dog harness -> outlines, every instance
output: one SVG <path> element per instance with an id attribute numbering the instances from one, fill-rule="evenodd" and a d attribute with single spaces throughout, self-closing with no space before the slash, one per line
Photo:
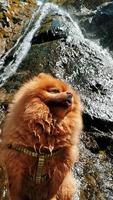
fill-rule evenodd
<path id="1" fill-rule="evenodd" d="M 7 148 L 10 149 L 18 151 L 18 152 L 26 154 L 30 156 L 38 158 L 37 168 L 35 177 L 31 176 L 30 175 L 30 179 L 34 180 L 36 184 L 38 184 L 43 180 L 47 178 L 47 176 L 42 174 L 45 161 L 47 159 L 51 157 L 52 157 L 58 153 L 61 149 L 57 149 L 52 151 L 52 154 L 50 151 L 46 152 L 36 152 L 36 150 L 32 147 L 28 147 L 18 144 L 7 144 Z"/>

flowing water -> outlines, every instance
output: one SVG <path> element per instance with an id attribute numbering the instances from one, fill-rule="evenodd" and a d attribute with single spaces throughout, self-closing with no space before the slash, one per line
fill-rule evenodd
<path id="1" fill-rule="evenodd" d="M 106 65 L 105 66 L 109 64 L 109 66 L 113 65 L 113 60 L 106 50 L 104 50 L 99 46 L 93 42 L 87 39 L 85 39 L 76 21 L 74 21 L 68 13 L 62 9 L 58 7 L 58 6 L 51 3 L 43 3 L 43 1 L 38 1 L 39 5 L 40 5 L 38 9 L 33 16 L 29 24 L 24 33 L 18 40 L 14 47 L 1 59 L 0 72 L 0 86 L 1 86 L 5 83 L 7 79 L 15 73 L 19 66 L 22 61 L 26 56 L 29 50 L 30 50 L 31 44 L 32 39 L 36 32 L 38 32 L 44 20 L 50 12 L 53 12 L 54 14 L 61 15 L 65 25 L 62 26 L 62 30 L 66 28 L 64 27 L 69 27 L 67 41 L 69 43 L 76 44 L 81 52 L 83 56 L 79 61 L 79 68 L 83 66 L 83 65 L 87 65 L 87 60 L 90 54 L 95 56 L 93 57 L 96 58 L 99 66 L 99 58 L 101 61 L 102 65 Z M 57 66 L 61 65 L 62 59 L 62 54 L 59 61 L 57 61 L 56 66 Z M 62 44 L 62 52 L 64 52 L 65 48 Z M 88 70 L 92 69 L 87 66 L 85 67 L 88 67 Z M 82 70 L 82 71 L 85 75 L 85 71 Z M 87 47 L 87 51 L 89 52 L 86 52 L 86 46 Z M 73 50 L 72 54 L 74 54 L 75 53 Z M 72 55 L 67 56 L 72 57 Z M 72 75 L 73 76 L 74 72 Z"/>
<path id="2" fill-rule="evenodd" d="M 82 36 L 82 34 L 78 26 L 71 18 L 69 14 L 59 8 L 58 6 L 51 3 L 47 3 L 43 4 L 40 0 L 40 5 L 34 16 L 33 16 L 31 21 L 25 31 L 24 35 L 20 38 L 18 40 L 14 47 L 3 57 L 1 61 L 0 72 L 0 86 L 2 86 L 8 78 L 14 74 L 18 68 L 20 64 L 27 54 L 31 46 L 31 41 L 35 33 L 39 30 L 44 19 L 45 19 L 49 12 L 53 12 L 58 14 L 65 18 L 69 18 L 72 22 L 76 28 L 78 34 Z M 14 50 L 16 50 L 12 56 L 12 58 L 7 65 L 3 62 L 7 59 L 7 61 L 9 56 Z"/>

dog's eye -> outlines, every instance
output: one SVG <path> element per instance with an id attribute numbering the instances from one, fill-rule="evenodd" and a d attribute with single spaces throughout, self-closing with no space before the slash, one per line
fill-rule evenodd
<path id="1" fill-rule="evenodd" d="M 51 93 L 60 93 L 60 90 L 56 88 L 49 88 L 48 92 L 49 91 Z"/>

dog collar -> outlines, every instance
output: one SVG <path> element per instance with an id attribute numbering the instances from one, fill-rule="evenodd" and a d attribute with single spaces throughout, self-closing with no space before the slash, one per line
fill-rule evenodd
<path id="1" fill-rule="evenodd" d="M 43 174 L 43 170 L 44 164 L 46 159 L 52 157 L 57 154 L 59 154 L 57 153 L 62 150 L 59 148 L 60 149 L 56 149 L 51 152 L 50 151 L 46 152 L 36 152 L 36 151 L 33 147 L 29 147 L 18 144 L 7 144 L 7 148 L 13 150 L 18 151 L 18 152 L 26 154 L 30 156 L 38 158 L 37 168 L 35 177 L 31 176 L 30 175 L 30 179 L 35 180 L 36 184 L 38 184 L 42 181 L 41 180 L 46 178 L 48 176 L 44 175 Z"/>

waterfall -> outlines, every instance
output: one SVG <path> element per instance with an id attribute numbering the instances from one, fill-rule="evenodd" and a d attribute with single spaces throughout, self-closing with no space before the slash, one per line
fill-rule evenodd
<path id="1" fill-rule="evenodd" d="M 22 42 L 20 37 L 17 42 L 13 48 L 14 50 L 15 46 L 17 48 L 13 55 L 13 59 L 11 60 L 7 66 L 4 66 L 4 61 L 7 57 L 9 55 L 10 51 L 6 54 L 4 58 L 2 58 L 0 69 L 0 86 L 2 86 L 6 81 L 6 80 L 14 74 L 18 68 L 23 59 L 25 58 L 27 54 L 30 49 L 31 45 L 31 41 L 34 35 L 40 28 L 43 21 L 46 17 L 51 11 L 57 14 L 57 15 L 61 15 L 62 17 L 69 18 L 76 27 L 77 31 L 78 34 L 79 32 L 79 36 L 83 37 L 81 32 L 77 24 L 73 21 L 68 13 L 61 9 L 56 5 L 51 3 L 42 3 L 38 10 L 36 11 L 35 15 L 31 21 L 31 22 L 28 26 L 24 34 L 25 36 Z M 32 27 L 31 29 L 31 24 L 33 24 Z"/>
<path id="2" fill-rule="evenodd" d="M 73 20 L 69 14 L 58 6 L 52 3 L 44 3 L 40 0 L 40 5 L 38 9 L 33 16 L 25 31 L 24 35 L 19 38 L 17 42 L 11 50 L 2 58 L 0 70 L 0 86 L 2 86 L 7 80 L 10 77 L 16 72 L 21 62 L 23 61 L 31 47 L 31 43 L 32 39 L 36 32 L 38 33 L 39 30 L 44 20 L 51 11 L 55 14 L 60 16 L 62 21 L 63 21 L 64 26 L 63 24 L 60 28 L 63 32 L 68 26 L 68 30 L 67 43 L 74 44 L 78 45 L 78 47 L 83 57 L 79 59 L 79 68 L 86 64 L 86 68 L 87 66 L 87 61 L 90 54 L 95 54 L 95 57 L 102 60 L 103 63 L 108 65 L 108 63 L 113 63 L 113 61 L 111 57 L 107 51 L 102 49 L 100 46 L 89 40 L 84 38 L 84 37 L 76 21 Z M 65 58 L 61 56 L 57 62 L 56 65 L 58 67 Z M 9 56 L 11 51 L 12 51 L 14 52 L 10 62 L 8 59 L 8 55 Z M 64 53 L 65 51 L 65 47 L 62 43 L 61 48 L 62 48 L 61 55 L 63 51 Z M 86 45 L 89 52 L 87 54 L 86 49 L 86 47 L 85 49 Z M 5 64 L 6 58 L 9 63 Z M 71 57 L 73 56 L 71 55 L 67 55 Z M 74 55 L 75 52 L 72 50 Z M 101 54 L 101 58 L 99 57 Z"/>

